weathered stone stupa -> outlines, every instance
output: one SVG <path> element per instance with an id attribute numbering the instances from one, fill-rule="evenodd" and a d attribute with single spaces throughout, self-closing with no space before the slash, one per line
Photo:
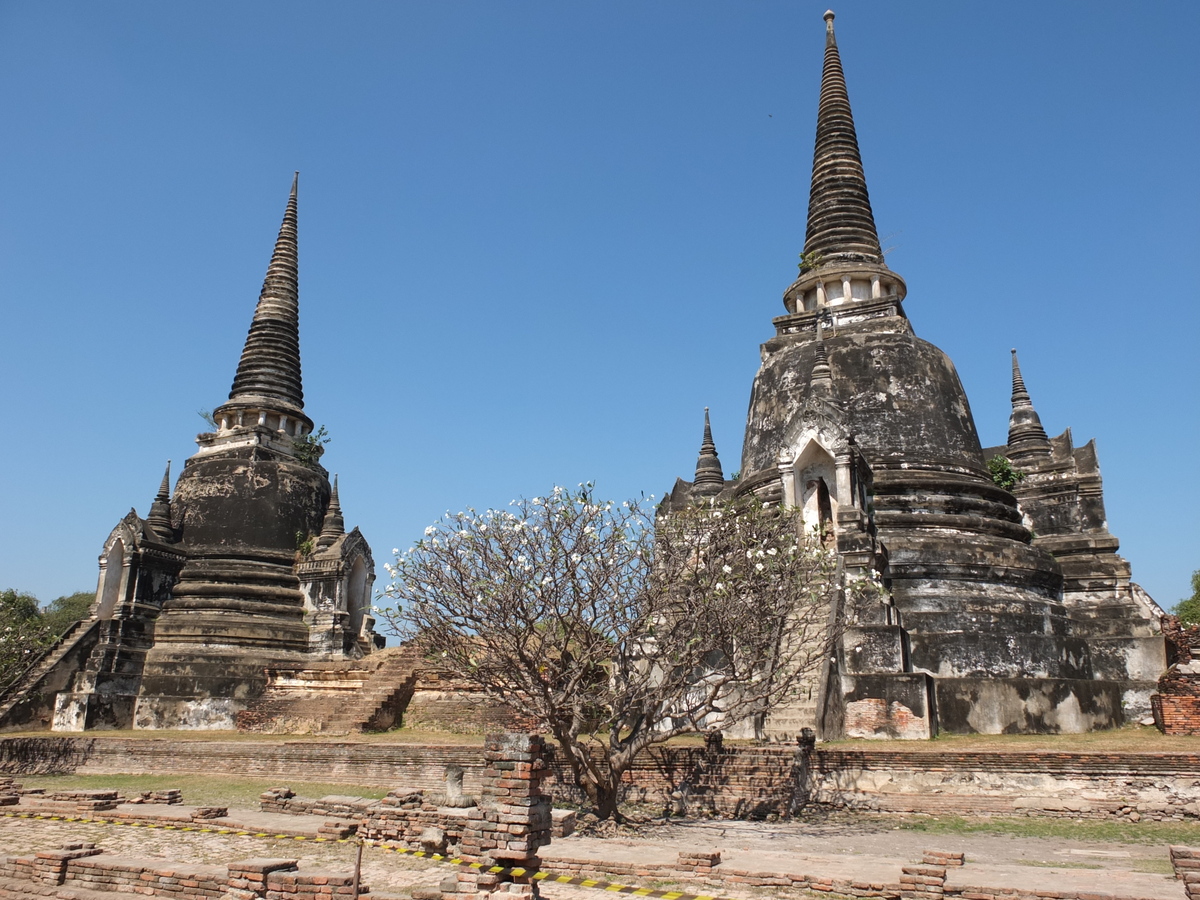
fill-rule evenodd
<path id="1" fill-rule="evenodd" d="M 198 436 L 199 449 L 186 465 L 176 485 L 173 503 L 179 507 L 187 561 L 156 623 L 154 647 L 148 652 L 135 717 L 136 728 L 230 726 L 243 701 L 265 689 L 264 665 L 296 658 L 310 649 L 304 599 L 296 569 L 298 545 L 319 534 L 332 496 L 328 475 L 319 462 L 321 446 L 312 438 L 313 422 L 304 412 L 299 345 L 298 267 L 296 188 L 295 182 L 228 400 L 212 412 L 218 430 Z"/>
<path id="2" fill-rule="evenodd" d="M 1026 394 L 1015 394 L 1010 446 L 983 452 L 963 387 L 947 354 L 916 336 L 905 312 L 906 283 L 886 266 L 875 225 L 833 25 L 829 11 L 808 216 L 800 276 L 784 291 L 785 314 L 774 319 L 775 335 L 765 343 L 750 399 L 739 480 L 723 481 L 708 427 L 694 482 L 678 481 L 666 506 L 753 493 L 765 501 L 803 508 L 806 524 L 833 536 L 848 577 L 879 573 L 892 599 L 875 609 L 844 609 L 845 635 L 808 708 L 776 711 L 766 731 L 792 734 L 810 724 L 826 735 L 927 737 L 941 730 L 957 732 L 1082 731 L 1119 724 L 1125 714 L 1144 714 L 1154 680 L 1165 665 L 1155 605 L 1134 585 L 1106 527 L 1093 445 L 1075 451 L 1068 435 L 1048 442 Z M 985 461 L 999 452 L 1027 477 L 1013 493 L 996 484 Z"/>
<path id="3" fill-rule="evenodd" d="M 212 413 L 216 430 L 197 436 L 198 451 L 187 462 L 171 496 L 168 470 L 146 520 L 131 510 L 105 541 L 96 604 L 87 618 L 0 703 L 0 726 L 13 727 L 45 720 L 48 706 L 56 730 L 80 730 L 98 727 L 173 728 L 234 728 L 237 714 L 265 692 L 272 667 L 357 658 L 383 644 L 368 613 L 374 569 L 370 548 L 357 529 L 346 535 L 338 495 L 321 463 L 322 442 L 304 408 L 299 347 L 297 185 L 295 181 L 228 399 Z"/>

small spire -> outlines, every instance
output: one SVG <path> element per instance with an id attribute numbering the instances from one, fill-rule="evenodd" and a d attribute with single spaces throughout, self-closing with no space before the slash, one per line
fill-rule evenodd
<path id="1" fill-rule="evenodd" d="M 344 521 L 340 504 L 338 490 L 338 477 L 335 473 L 329 504 L 322 525 L 322 529 L 317 541 L 317 549 L 324 549 L 330 546 L 345 533 Z"/>
<path id="2" fill-rule="evenodd" d="M 705 414 L 703 438 L 695 472 L 693 484 L 697 493 L 706 495 L 719 493 L 724 487 L 725 481 L 723 471 L 712 436 L 708 407 L 705 407 Z"/>
<path id="3" fill-rule="evenodd" d="M 146 519 L 145 529 L 147 536 L 165 542 L 173 542 L 175 534 L 171 519 L 170 492 L 170 470 L 171 462 L 169 459 L 159 488 Z"/>
<path id="4" fill-rule="evenodd" d="M 303 415 L 303 395 L 299 345 L 298 272 L 297 172 L 294 177 L 286 209 L 229 397 L 230 405 L 263 407 L 294 415 Z"/>
<path id="5" fill-rule="evenodd" d="M 1026 388 L 1021 372 L 1017 355 L 1017 349 L 1012 348 L 1012 392 L 1011 397 L 1012 409 L 1010 417 L 1008 440 L 1008 455 L 1011 460 L 1016 461 L 1042 456 L 1049 456 L 1051 451 L 1048 437 L 1033 406 L 1030 395 Z"/>
<path id="6" fill-rule="evenodd" d="M 884 265 L 884 260 L 873 216 L 834 29 L 834 13 L 830 10 L 824 14 L 826 25 L 826 46 L 820 96 L 804 255 L 821 260 L 823 265 L 849 261 Z"/>
<path id="7" fill-rule="evenodd" d="M 816 347 L 816 353 L 810 379 L 810 391 L 815 395 L 827 399 L 833 399 L 833 389 L 832 372 L 828 360 L 827 352 L 823 337 L 819 335 Z"/>
<path id="8" fill-rule="evenodd" d="M 156 499 L 157 500 L 169 501 L 170 495 L 170 474 L 171 460 L 168 459 Z"/>

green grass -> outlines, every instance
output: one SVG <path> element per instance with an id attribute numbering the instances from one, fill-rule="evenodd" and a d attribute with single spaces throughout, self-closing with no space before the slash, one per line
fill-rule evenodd
<path id="1" fill-rule="evenodd" d="M 1070 861 L 1017 860 L 1016 864 L 1030 867 L 1053 868 L 1082 869 L 1095 870 L 1102 869 L 1105 867 L 1099 864 Z"/>
<path id="2" fill-rule="evenodd" d="M 1200 823 L 1146 821 L 1137 823 L 1116 821 L 1097 821 L 1050 818 L 987 818 L 969 819 L 951 816 L 932 816 L 897 820 L 899 829 L 936 834 L 993 834 L 1042 839 L 1088 841 L 1100 843 L 1147 844 L 1177 844 L 1194 845 L 1200 842 Z"/>
<path id="3" fill-rule="evenodd" d="M 181 789 L 184 805 L 221 806 L 245 810 L 258 810 L 259 795 L 268 789 L 287 785 L 301 798 L 313 799 L 332 794 L 350 795 L 376 799 L 386 796 L 388 788 L 332 783 L 291 781 L 283 778 L 270 779 L 230 776 L 99 775 L 39 776 L 21 777 L 19 782 L 27 788 L 40 787 L 47 791 L 75 789 L 116 789 L 126 797 L 142 791 Z"/>

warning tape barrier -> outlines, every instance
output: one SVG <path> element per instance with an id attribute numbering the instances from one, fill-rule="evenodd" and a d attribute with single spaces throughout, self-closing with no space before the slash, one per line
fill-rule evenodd
<path id="1" fill-rule="evenodd" d="M 480 873 L 529 878 L 533 881 L 598 889 L 612 893 L 669 900 L 731 900 L 716 895 L 694 894 L 677 891 L 638 887 L 579 876 L 558 875 L 545 871 L 531 871 L 522 867 L 507 867 L 491 865 L 419 850 L 414 850 L 381 841 L 355 838 L 338 838 L 302 835 L 275 834 L 232 828 L 220 828 L 114 819 L 98 819 L 76 816 L 40 814 L 27 812 L 2 812 L 0 817 L 30 819 L 90 824 L 117 825 L 170 831 L 237 836 L 318 843 L 364 844 L 364 846 L 476 871 Z"/>

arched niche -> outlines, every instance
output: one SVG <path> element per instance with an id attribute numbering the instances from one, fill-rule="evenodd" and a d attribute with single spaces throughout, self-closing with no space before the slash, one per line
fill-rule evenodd
<path id="1" fill-rule="evenodd" d="M 101 584 L 98 592 L 99 600 L 96 611 L 96 617 L 104 621 L 113 618 L 121 598 L 125 572 L 125 542 L 118 538 L 113 541 L 106 554 Z"/>
<path id="2" fill-rule="evenodd" d="M 348 630 L 356 636 L 360 634 L 364 615 L 369 605 L 368 569 L 363 557 L 360 555 L 355 557 L 349 573 L 346 578 L 346 588 L 345 592 L 347 611 L 349 615 Z"/>
<path id="3" fill-rule="evenodd" d="M 793 465 L 796 503 L 801 509 L 805 530 L 810 533 L 819 533 L 824 540 L 834 536 L 838 504 L 836 463 L 834 457 L 817 440 L 810 440 L 796 459 Z"/>

